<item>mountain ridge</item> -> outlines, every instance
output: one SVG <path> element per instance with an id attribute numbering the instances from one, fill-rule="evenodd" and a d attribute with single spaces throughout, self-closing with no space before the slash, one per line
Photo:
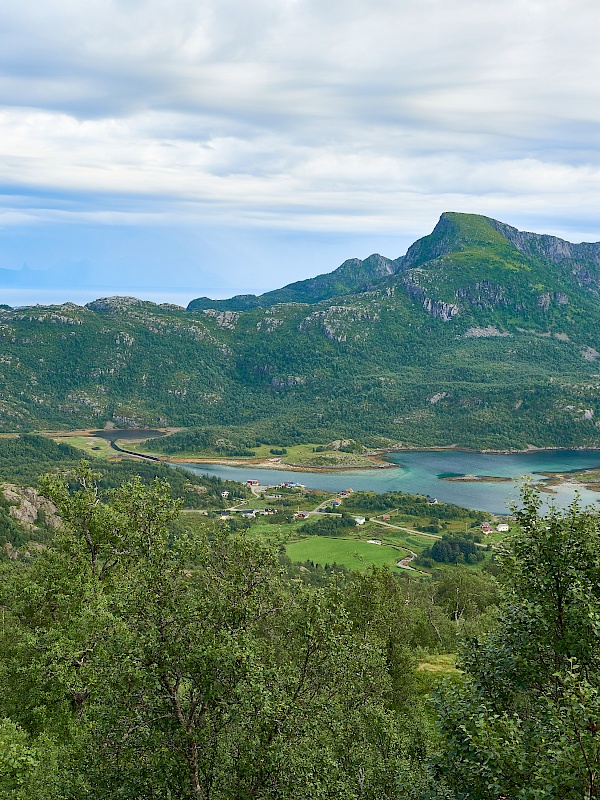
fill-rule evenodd
<path id="1" fill-rule="evenodd" d="M 259 440 L 279 446 L 296 441 L 317 442 L 349 438 L 374 446 L 458 445 L 480 449 L 600 445 L 600 270 L 597 243 L 574 245 L 554 237 L 525 233 L 487 217 L 447 212 L 429 235 L 416 241 L 400 259 L 350 259 L 335 271 L 270 292 L 233 308 L 211 301 L 192 310 L 125 297 L 100 298 L 84 306 L 69 304 L 0 310 L 0 431 L 89 426 L 168 426 L 200 428 L 216 441 L 234 441 L 240 451 Z"/>
<path id="2" fill-rule="evenodd" d="M 266 308 L 279 302 L 303 302 L 314 303 L 351 293 L 366 291 L 388 276 L 401 273 L 430 261 L 442 258 L 452 252 L 452 248 L 466 238 L 464 228 L 467 221 L 471 222 L 469 233 L 481 236 L 481 220 L 523 255 L 536 258 L 542 258 L 557 264 L 569 260 L 590 262 L 600 268 L 600 242 L 575 244 L 554 236 L 523 231 L 492 218 L 479 215 L 444 212 L 432 232 L 413 243 L 404 256 L 393 259 L 375 253 L 365 259 L 348 259 L 334 271 L 296 282 L 260 295 L 239 295 L 228 299 L 218 300 L 202 297 L 191 301 L 186 308 L 190 311 L 212 308 L 235 311 L 240 311 L 257 307 Z M 488 239 L 487 244 L 493 243 Z"/>

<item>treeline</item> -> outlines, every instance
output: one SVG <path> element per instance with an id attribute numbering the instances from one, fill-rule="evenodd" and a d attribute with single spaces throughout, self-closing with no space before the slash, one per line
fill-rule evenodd
<path id="1" fill-rule="evenodd" d="M 172 455 L 182 452 L 208 452 L 226 456 L 255 456 L 254 448 L 259 447 L 260 443 L 254 438 L 249 438 L 234 430 L 213 429 L 203 428 L 176 432 L 165 437 L 158 437 L 147 440 L 142 445 L 142 449 L 148 452 L 159 452 Z"/>
<path id="2" fill-rule="evenodd" d="M 321 536 L 333 536 L 344 535 L 346 529 L 356 527 L 356 520 L 350 515 L 343 512 L 340 516 L 329 514 L 324 514 L 315 521 L 303 525 L 298 529 L 300 533 Z"/>
<path id="3" fill-rule="evenodd" d="M 472 524 L 479 524 L 489 517 L 486 513 L 467 509 L 450 503 L 430 503 L 425 496 L 409 494 L 396 491 L 381 493 L 361 491 L 354 492 L 344 499 L 344 510 L 353 511 L 379 512 L 395 510 L 399 515 L 419 517 L 426 517 L 434 520 L 445 521 L 460 519 L 472 520 Z"/>
<path id="4" fill-rule="evenodd" d="M 417 559 L 417 563 L 423 566 L 429 567 L 433 566 L 433 562 L 459 564 L 474 564 L 484 560 L 484 548 L 476 544 L 473 537 L 445 534 L 429 548 L 422 551 Z"/>
<path id="5" fill-rule="evenodd" d="M 143 484 L 150 485 L 155 479 L 168 480 L 174 498 L 182 499 L 184 507 L 195 508 L 223 508 L 231 504 L 231 499 L 243 499 L 252 495 L 247 487 L 236 481 L 229 481 L 207 475 L 199 475 L 180 468 L 175 468 L 159 463 L 128 459 L 113 461 L 94 461 L 94 467 L 99 473 L 99 489 L 104 492 L 115 489 L 138 475 Z M 86 457 L 84 452 L 67 444 L 55 442 L 48 437 L 37 434 L 24 434 L 10 438 L 0 438 L 0 481 L 7 481 L 27 485 L 36 485 L 41 474 L 50 470 L 58 471 L 72 468 Z M 225 501 L 220 494 L 224 491 L 229 492 L 229 498 Z"/>

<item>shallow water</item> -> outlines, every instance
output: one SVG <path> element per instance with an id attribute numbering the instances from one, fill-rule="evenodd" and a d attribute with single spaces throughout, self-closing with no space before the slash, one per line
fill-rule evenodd
<path id="1" fill-rule="evenodd" d="M 512 502 L 518 501 L 520 477 L 530 475 L 534 481 L 543 477 L 535 474 L 542 472 L 565 472 L 600 467 L 600 451 L 561 450 L 514 454 L 487 454 L 452 451 L 403 452 L 390 454 L 386 459 L 396 466 L 385 469 L 361 469 L 332 472 L 304 472 L 281 469 L 258 469 L 250 465 L 241 467 L 218 465 L 178 464 L 193 472 L 217 476 L 223 479 L 245 481 L 252 477 L 262 484 L 278 484 L 287 480 L 301 483 L 310 488 L 338 491 L 348 488 L 378 492 L 399 491 L 433 496 L 442 501 L 499 514 L 509 514 Z M 554 494 L 543 494 L 544 502 L 550 501 L 560 508 L 569 505 L 578 493 L 583 503 L 591 505 L 600 501 L 600 494 L 571 483 L 553 487 Z M 510 478 L 511 482 L 456 482 L 443 480 L 442 477 L 451 474 L 481 475 Z"/>
<path id="2" fill-rule="evenodd" d="M 152 429 L 116 429 L 92 431 L 92 435 L 108 441 L 114 441 L 122 439 L 127 440 L 141 440 L 163 436 L 166 432 Z"/>

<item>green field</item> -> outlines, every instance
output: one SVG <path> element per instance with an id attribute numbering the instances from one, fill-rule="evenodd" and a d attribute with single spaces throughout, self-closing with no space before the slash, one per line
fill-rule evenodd
<path id="1" fill-rule="evenodd" d="M 87 457 L 104 459 L 111 458 L 116 458 L 118 455 L 110 446 L 109 442 L 98 437 L 81 435 L 83 436 L 53 436 L 51 437 L 57 444 L 64 443 L 80 449 L 86 453 Z"/>
<path id="2" fill-rule="evenodd" d="M 386 545 L 374 545 L 362 540 L 347 538 L 319 537 L 313 536 L 287 545 L 286 550 L 289 557 L 293 562 L 303 562 L 309 560 L 322 565 L 336 563 L 350 569 L 363 570 L 372 565 L 381 566 L 386 565 L 397 571 L 402 571 L 395 566 L 400 559 L 411 554 L 403 548 Z"/>

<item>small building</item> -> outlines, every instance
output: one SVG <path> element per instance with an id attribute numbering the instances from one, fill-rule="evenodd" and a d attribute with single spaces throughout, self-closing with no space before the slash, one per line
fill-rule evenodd
<path id="1" fill-rule="evenodd" d="M 332 506 L 337 507 L 339 507 L 341 504 L 341 500 L 337 499 L 336 499 L 332 501 Z"/>
<path id="2" fill-rule="evenodd" d="M 367 544 L 368 543 L 376 545 L 382 545 L 382 541 L 380 540 L 374 539 L 370 539 L 372 540 L 368 540 Z"/>
<path id="3" fill-rule="evenodd" d="M 225 491 L 227 490 L 221 492 L 221 494 L 222 498 L 226 498 L 225 499 L 229 497 L 229 491 Z"/>
<path id="4" fill-rule="evenodd" d="M 361 525 L 365 524 L 366 520 L 366 518 L 361 516 L 354 517 L 354 518 L 357 525 Z"/>
<path id="5" fill-rule="evenodd" d="M 437 498 L 428 496 L 427 499 L 427 503 L 431 505 L 438 504 L 438 502 L 439 502 Z"/>
<path id="6" fill-rule="evenodd" d="M 241 514 L 242 518 L 253 519 L 257 516 L 254 510 L 249 510 L 249 509 L 241 512 Z"/>
<path id="7" fill-rule="evenodd" d="M 492 530 L 491 526 L 487 523 L 483 523 L 481 526 L 481 529 L 484 534 L 488 534 L 492 532 Z"/>
<path id="8" fill-rule="evenodd" d="M 265 496 L 268 499 L 282 499 L 283 497 L 283 495 L 279 494 L 270 494 Z"/>
<path id="9" fill-rule="evenodd" d="M 226 520 L 231 518 L 231 515 L 226 511 L 222 511 L 220 514 L 220 519 Z"/>
<path id="10" fill-rule="evenodd" d="M 383 515 L 382 518 L 383 521 L 389 521 L 391 518 L 391 516 L 389 515 Z"/>
<path id="11" fill-rule="evenodd" d="M 309 515 L 308 512 L 299 512 L 295 514 L 294 517 L 298 519 L 304 519 L 308 518 Z"/>
<path id="12" fill-rule="evenodd" d="M 259 484 L 259 480 L 251 479 L 250 479 L 246 481 L 247 485 L 252 486 L 258 486 Z"/>
<path id="13" fill-rule="evenodd" d="M 503 533 L 505 532 L 509 532 L 510 529 L 508 524 L 506 523 L 501 523 L 499 524 L 498 524 L 496 529 L 498 533 L 499 532 Z"/>

